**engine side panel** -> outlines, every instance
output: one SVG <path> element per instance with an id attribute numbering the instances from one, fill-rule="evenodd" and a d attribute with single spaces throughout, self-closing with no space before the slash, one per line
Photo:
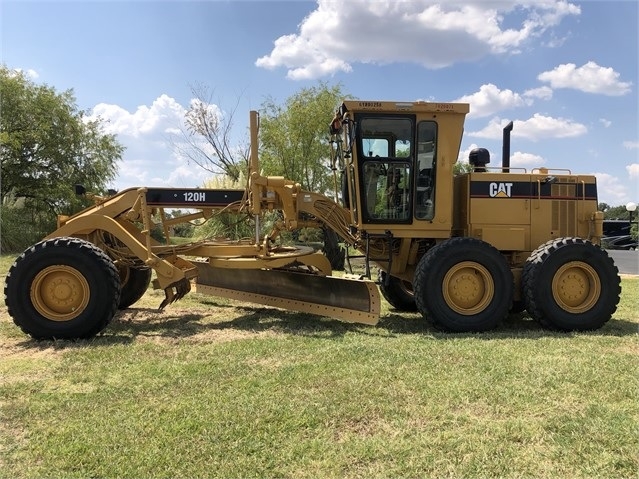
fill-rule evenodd
<path id="1" fill-rule="evenodd" d="M 591 235 L 593 213 L 597 211 L 597 197 L 596 182 L 593 176 L 535 174 L 527 173 L 499 173 L 486 172 L 461 175 L 455 179 L 455 195 L 454 230 L 457 235 L 478 237 L 492 244 L 502 251 L 531 251 L 541 244 L 553 238 L 576 236 L 587 238 Z"/>

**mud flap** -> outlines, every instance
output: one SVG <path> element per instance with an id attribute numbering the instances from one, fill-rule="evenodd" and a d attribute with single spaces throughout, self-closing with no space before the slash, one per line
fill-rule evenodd
<path id="1" fill-rule="evenodd" d="M 195 281 L 195 292 L 286 309 L 324 316 L 348 322 L 376 325 L 380 314 L 380 298 L 377 285 L 369 280 L 355 280 L 283 270 L 226 269 L 213 267 L 205 263 L 195 263 L 198 269 L 198 276 Z"/>

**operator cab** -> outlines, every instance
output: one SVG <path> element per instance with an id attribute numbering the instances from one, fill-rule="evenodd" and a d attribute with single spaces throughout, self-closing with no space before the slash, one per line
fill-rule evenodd
<path id="1" fill-rule="evenodd" d="M 380 232 L 386 224 L 413 225 L 427 229 L 431 234 L 448 235 L 452 224 L 452 189 L 453 167 L 459 153 L 464 119 L 470 105 L 463 103 L 398 102 L 346 100 L 337 111 L 330 126 L 333 166 L 342 174 L 340 195 L 343 207 L 350 210 L 352 224 L 357 225 L 370 225 L 369 231 Z"/>
<path id="2" fill-rule="evenodd" d="M 355 147 L 358 152 L 358 169 L 360 177 L 361 190 L 362 220 L 366 223 L 412 223 L 413 219 L 424 220 L 432 220 L 434 215 L 437 125 L 436 121 L 417 121 L 415 115 L 407 115 L 359 113 L 355 115 Z"/>

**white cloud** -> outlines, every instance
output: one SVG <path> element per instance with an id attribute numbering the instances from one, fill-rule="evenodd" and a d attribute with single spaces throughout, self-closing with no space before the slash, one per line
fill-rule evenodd
<path id="1" fill-rule="evenodd" d="M 535 98 L 543 100 L 550 100 L 553 95 L 553 90 L 549 87 L 543 86 L 538 88 L 528 90 L 524 92 L 523 96 L 527 98 Z"/>
<path id="2" fill-rule="evenodd" d="M 350 72 L 354 63 L 377 63 L 412 62 L 431 68 L 441 68 L 462 61 L 474 60 L 489 54 L 519 53 L 526 42 L 541 35 L 549 29 L 557 25 L 567 16 L 580 14 L 580 8 L 564 0 L 556 1 L 525 2 L 499 1 L 436 2 L 432 0 L 416 0 L 408 2 L 389 0 L 350 0 L 344 3 L 331 0 L 318 0 L 316 9 L 307 16 L 299 26 L 298 32 L 282 36 L 275 40 L 271 53 L 256 59 L 256 66 L 269 69 L 286 67 L 290 79 L 310 79 L 330 75 L 340 71 Z"/>
<path id="3" fill-rule="evenodd" d="M 22 73 L 23 75 L 29 79 L 34 80 L 38 79 L 40 77 L 39 76 L 38 72 L 32 69 L 25 69 L 27 70 L 20 68 L 15 68 L 12 70 L 18 74 Z"/>
<path id="4" fill-rule="evenodd" d="M 639 163 L 633 163 L 631 164 L 626 166 L 626 169 L 630 178 L 635 180 L 639 179 Z"/>
<path id="5" fill-rule="evenodd" d="M 629 197 L 626 187 L 620 182 L 619 178 L 616 177 L 607 173 L 595 172 L 594 174 L 597 179 L 597 186 L 598 198 L 600 202 L 604 202 L 611 205 L 617 205 L 624 204 L 628 201 Z"/>
<path id="6" fill-rule="evenodd" d="M 478 144 L 473 143 L 463 150 L 460 150 L 457 161 L 464 163 L 468 163 L 469 154 L 473 149 L 478 148 Z"/>
<path id="7" fill-rule="evenodd" d="M 526 100 L 519 95 L 510 90 L 501 90 L 493 84 L 486 84 L 481 86 L 479 91 L 470 95 L 464 96 L 454 101 L 461 102 L 470 103 L 470 110 L 469 117 L 479 118 L 489 116 L 501 111 L 527 105 L 531 102 Z"/>
<path id="8" fill-rule="evenodd" d="M 620 74 L 609 67 L 603 67 L 592 61 L 590 61 L 578 68 L 572 63 L 558 65 L 554 70 L 544 72 L 538 75 L 538 80 L 550 83 L 552 88 L 569 88 L 578 90 L 589 93 L 601 94 L 611 96 L 620 96 L 630 92 L 631 82 L 621 82 L 619 79 Z"/>
<path id="9" fill-rule="evenodd" d="M 139 186 L 195 187 L 201 185 L 211 174 L 189 161 L 182 155 L 175 151 L 175 145 L 184 129 L 184 118 L 187 110 L 174 99 L 166 94 L 162 94 L 149 105 L 139 105 L 133 113 L 117 105 L 101 103 L 95 106 L 87 120 L 101 119 L 105 133 L 117 135 L 118 141 L 126 147 L 122 159 L 118 165 L 118 176 L 115 182 L 117 189 Z"/>
<path id="10" fill-rule="evenodd" d="M 518 151 L 511 154 L 510 159 L 510 166 L 513 168 L 526 168 L 529 172 L 531 168 L 544 166 L 546 162 L 545 159 L 538 155 Z M 480 147 L 475 143 L 472 144 L 460 151 L 457 162 L 468 163 L 469 154 L 474 149 Z M 499 168 L 502 164 L 501 151 L 495 154 L 489 151 L 490 155 L 490 163 L 487 165 L 491 168 Z"/>
<path id="11" fill-rule="evenodd" d="M 538 155 L 517 151 L 511 155 L 511 167 L 523 167 L 528 169 L 543 166 L 546 162 L 544 158 Z"/>
<path id="12" fill-rule="evenodd" d="M 639 141 L 624 141 L 623 144 L 623 146 L 627 149 L 631 150 L 632 149 L 639 149 Z"/>
<path id="13" fill-rule="evenodd" d="M 130 159 L 123 159 L 118 162 L 118 180 L 115 181 L 119 184 L 119 189 L 132 186 L 148 186 L 149 184 L 148 178 L 150 169 L 147 160 L 137 159 L 137 160 L 129 158 Z M 125 153 L 125 157 L 130 156 Z"/>
<path id="14" fill-rule="evenodd" d="M 93 108 L 92 115 L 88 117 L 89 120 L 99 118 L 104 120 L 103 126 L 106 133 L 136 137 L 147 134 L 174 132 L 182 123 L 186 110 L 177 101 L 165 94 L 163 94 L 154 101 L 150 107 L 145 105 L 138 106 L 135 112 L 131 113 L 118 105 L 100 103 Z"/>
<path id="15" fill-rule="evenodd" d="M 609 120 L 604 118 L 600 118 L 599 121 L 605 128 L 609 128 L 612 124 L 613 123 Z"/>
<path id="16" fill-rule="evenodd" d="M 524 121 L 518 120 L 513 121 L 514 126 L 512 132 L 512 137 L 524 138 L 533 141 L 537 141 L 542 139 L 574 137 L 584 135 L 588 131 L 586 126 L 568 119 L 550 117 L 539 114 L 535 114 L 532 118 Z M 507 125 L 508 121 L 497 117 L 492 119 L 486 127 L 479 131 L 467 133 L 470 136 L 491 139 L 499 139 L 503 137 L 503 128 Z"/>

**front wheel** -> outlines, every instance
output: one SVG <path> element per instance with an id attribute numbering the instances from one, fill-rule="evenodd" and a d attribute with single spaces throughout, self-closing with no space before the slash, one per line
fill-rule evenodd
<path id="1" fill-rule="evenodd" d="M 513 300 L 514 288 L 513 275 L 504 257 L 496 248 L 476 238 L 464 237 L 455 237 L 438 244 L 427 252 L 421 259 L 417 267 L 414 284 L 415 298 L 418 310 L 441 329 L 452 332 L 480 332 L 495 328 L 508 313 Z"/>
<path id="2" fill-rule="evenodd" d="M 617 268 L 605 250 L 581 238 L 561 238 L 544 243 L 532 253 L 524 268 L 522 279 L 527 310 L 533 318 L 546 327 L 567 331 L 593 330 L 602 327 L 612 316 L 616 309 L 621 291 L 620 280 Z"/>
<path id="3" fill-rule="evenodd" d="M 15 324 L 35 339 L 76 339 L 92 337 L 107 326 L 116 312 L 120 296 L 120 282 L 117 269 L 109 257 L 92 243 L 77 238 L 61 237 L 43 241 L 26 250 L 12 265 L 6 279 L 4 291 L 7 309 Z"/>

